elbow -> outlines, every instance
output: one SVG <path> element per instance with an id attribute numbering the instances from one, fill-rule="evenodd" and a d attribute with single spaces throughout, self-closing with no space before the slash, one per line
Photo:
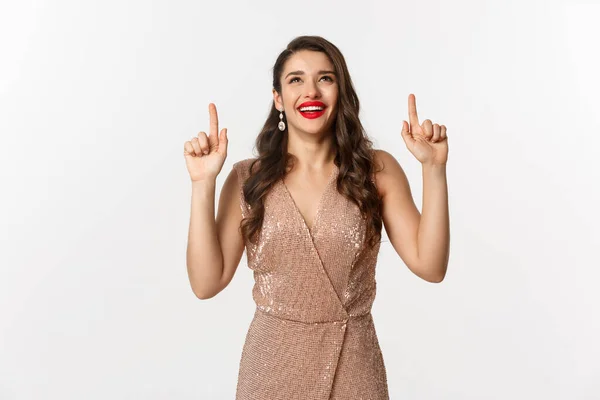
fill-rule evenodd
<path id="1" fill-rule="evenodd" d="M 216 289 L 208 290 L 204 289 L 204 290 L 192 286 L 192 290 L 194 294 L 198 299 L 203 300 L 207 300 L 212 298 L 216 296 L 220 291 L 220 289 Z"/>
<path id="2" fill-rule="evenodd" d="M 197 276 L 191 272 L 188 272 L 189 282 L 192 291 L 197 298 L 201 300 L 207 300 L 217 295 L 224 287 L 220 281 L 220 280 L 209 279 L 203 278 Z M 192 271 L 192 269 L 188 266 L 188 271 Z"/>
<path id="3" fill-rule="evenodd" d="M 426 281 L 432 283 L 440 283 L 445 279 L 447 269 L 445 265 L 442 267 L 428 268 L 424 268 L 418 269 L 422 272 L 418 276 Z"/>
<path id="4" fill-rule="evenodd" d="M 433 279 L 430 281 L 433 283 L 441 283 L 445 278 L 447 270 L 447 264 L 440 268 L 438 273 L 434 275 Z"/>
<path id="5" fill-rule="evenodd" d="M 441 274 L 426 278 L 427 281 L 431 283 L 440 283 L 444 280 L 445 276 L 445 272 L 444 274 Z"/>
<path id="6" fill-rule="evenodd" d="M 194 291 L 193 291 L 196 297 L 201 300 L 207 300 L 213 297 L 215 296 L 213 295 L 209 295 L 202 293 Z"/>

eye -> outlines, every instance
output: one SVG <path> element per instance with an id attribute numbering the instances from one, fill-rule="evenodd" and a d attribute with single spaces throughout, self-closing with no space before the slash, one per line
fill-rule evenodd
<path id="1" fill-rule="evenodd" d="M 328 76 L 324 76 L 320 79 L 325 79 L 330 81 L 328 82 L 332 82 L 334 81 L 332 77 Z M 289 83 L 293 83 L 297 80 L 299 80 L 299 78 L 297 77 L 292 78 L 289 82 Z"/>

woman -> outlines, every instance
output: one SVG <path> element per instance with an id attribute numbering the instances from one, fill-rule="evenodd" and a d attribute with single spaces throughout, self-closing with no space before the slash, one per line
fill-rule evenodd
<path id="1" fill-rule="evenodd" d="M 210 103 L 210 135 L 201 132 L 184 146 L 184 154 L 193 189 L 187 256 L 188 274 L 193 291 L 200 299 L 208 299 L 223 290 L 231 281 L 245 248 L 249 266 L 254 272 L 253 298 L 257 306 L 247 334 L 241 357 L 236 395 L 236 399 L 388 399 L 387 376 L 371 313 L 375 292 L 375 269 L 383 223 L 394 248 L 405 263 L 416 275 L 430 282 L 440 282 L 445 276 L 449 252 L 448 204 L 445 168 L 448 150 L 445 126 L 426 120 L 419 125 L 414 96 L 409 96 L 409 124 L 403 120 L 402 135 L 409 150 L 423 165 L 424 192 L 422 216 L 415 206 L 405 174 L 393 156 L 382 150 L 373 150 L 359 119 L 359 103 L 343 56 L 335 45 L 318 36 L 302 36 L 293 40 L 279 56 L 273 68 L 273 103 L 268 117 L 256 141 L 258 156 L 236 162 L 226 179 L 221 193 L 216 221 L 214 217 L 215 182 L 227 155 L 227 129 L 219 131 L 216 107 Z"/>

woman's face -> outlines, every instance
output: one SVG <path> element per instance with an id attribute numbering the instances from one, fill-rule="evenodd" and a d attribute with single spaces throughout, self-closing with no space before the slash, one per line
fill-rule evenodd
<path id="1" fill-rule="evenodd" d="M 274 101 L 278 111 L 283 108 L 289 132 L 294 132 L 312 134 L 321 134 L 327 132 L 331 127 L 335 119 L 338 91 L 338 84 L 333 65 L 327 56 L 322 52 L 303 50 L 294 54 L 286 61 L 280 81 L 282 89 L 280 94 L 273 90 Z"/>

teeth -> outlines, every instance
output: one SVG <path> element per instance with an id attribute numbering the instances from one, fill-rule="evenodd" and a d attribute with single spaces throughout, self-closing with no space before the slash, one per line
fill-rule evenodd
<path id="1" fill-rule="evenodd" d="M 309 106 L 307 107 L 302 107 L 301 106 L 300 111 L 322 111 L 324 108 L 320 106 Z"/>

